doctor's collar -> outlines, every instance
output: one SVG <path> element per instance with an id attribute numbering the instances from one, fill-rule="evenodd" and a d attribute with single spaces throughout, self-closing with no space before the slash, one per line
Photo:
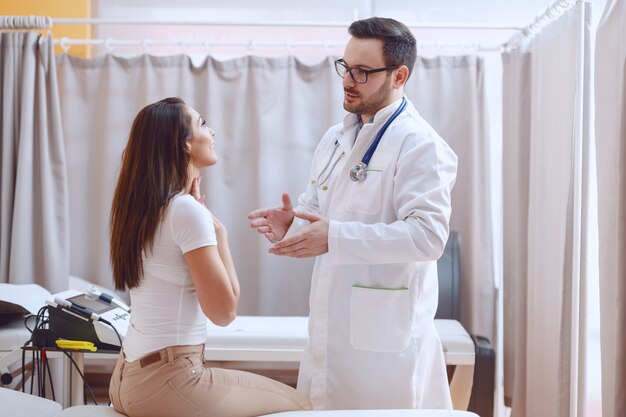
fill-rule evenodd
<path id="1" fill-rule="evenodd" d="M 388 105 L 380 109 L 374 114 L 373 118 L 368 121 L 364 123 L 363 122 L 360 114 L 352 113 L 348 113 L 344 119 L 344 128 L 349 128 L 356 125 L 359 130 L 362 127 L 366 124 L 374 124 L 379 122 L 383 123 L 387 118 L 391 116 L 395 110 L 400 104 L 405 96 L 404 96 L 399 99 L 394 101 Z"/>
<path id="2" fill-rule="evenodd" d="M 404 95 L 398 99 L 392 102 L 386 106 L 380 109 L 376 112 L 372 118 L 368 123 L 374 123 L 381 119 L 386 120 L 400 105 L 404 97 Z"/>
<path id="3" fill-rule="evenodd" d="M 359 128 L 363 126 L 364 124 L 369 123 L 373 123 L 374 119 L 374 116 L 364 123 L 362 116 L 363 115 L 357 114 L 357 124 L 359 127 Z"/>

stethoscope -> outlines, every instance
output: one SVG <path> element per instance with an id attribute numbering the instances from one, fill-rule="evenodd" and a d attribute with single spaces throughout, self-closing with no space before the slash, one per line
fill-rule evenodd
<path id="1" fill-rule="evenodd" d="M 326 164 L 319 174 L 316 180 L 311 180 L 311 183 L 321 190 L 327 190 L 328 188 L 325 184 L 329 179 L 331 175 L 339 161 L 344 156 L 345 152 L 342 152 L 339 156 L 331 166 L 331 162 L 339 147 L 339 141 L 335 140 L 334 148 L 332 153 L 329 158 Z M 323 177 L 327 169 L 328 171 L 325 177 Z"/>
<path id="2" fill-rule="evenodd" d="M 356 164 L 350 171 L 350 177 L 353 182 L 363 182 L 367 176 L 367 167 L 382 137 L 389 126 L 407 106 L 407 101 L 404 96 L 400 105 L 382 127 L 377 134 L 374 140 L 364 155 L 360 163 Z"/>
<path id="3" fill-rule="evenodd" d="M 349 175 L 351 180 L 355 182 L 364 182 L 367 176 L 367 167 L 382 137 L 389 126 L 407 106 L 407 101 L 404 96 L 400 105 L 381 128 L 360 162 L 351 168 Z M 326 164 L 319 174 L 316 180 L 310 180 L 319 190 L 327 190 L 328 188 L 325 184 L 329 179 L 340 159 L 345 155 L 343 151 L 331 166 L 331 163 L 339 147 L 339 141 L 335 140 L 334 148 Z"/>

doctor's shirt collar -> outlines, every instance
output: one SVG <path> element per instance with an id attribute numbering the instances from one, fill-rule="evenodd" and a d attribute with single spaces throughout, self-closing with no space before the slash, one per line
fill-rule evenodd
<path id="1" fill-rule="evenodd" d="M 359 131 L 364 125 L 369 124 L 378 124 L 382 125 L 393 113 L 400 104 L 403 98 L 400 98 L 386 106 L 377 111 L 372 119 L 366 122 L 363 122 L 360 115 L 353 113 L 348 113 L 345 117 L 343 123 L 345 131 L 346 130 L 355 126 L 356 125 Z"/>

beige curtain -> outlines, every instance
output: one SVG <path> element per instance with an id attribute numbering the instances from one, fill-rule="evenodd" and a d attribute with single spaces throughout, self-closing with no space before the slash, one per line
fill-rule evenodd
<path id="1" fill-rule="evenodd" d="M 208 58 L 195 67 L 189 57 L 183 56 L 120 58 L 109 55 L 87 60 L 65 56 L 58 57 L 59 78 L 70 180 L 71 248 L 71 274 L 111 287 L 108 248 L 108 217 L 121 154 L 127 140 L 132 119 L 143 106 L 167 96 L 179 96 L 199 111 L 216 131 L 216 148 L 220 159 L 219 163 L 203 172 L 203 187 L 208 207 L 227 227 L 242 290 L 239 314 L 308 314 L 308 295 L 312 261 L 272 256 L 267 252 L 269 244 L 248 226 L 247 213 L 254 208 L 279 205 L 282 191 L 290 193 L 294 202 L 306 183 L 311 155 L 319 139 L 327 127 L 336 122 L 341 111 L 341 87 L 330 58 L 315 66 L 305 66 L 293 57 L 275 58 L 245 57 L 224 61 Z"/>
<path id="2" fill-rule="evenodd" d="M 33 32 L 1 32 L 0 37 L 0 211 L 0 282 L 21 284 L 26 283 L 38 283 L 53 292 L 67 289 L 69 271 L 68 197 L 65 160 L 55 60 L 51 37 L 42 37 Z"/>
<path id="3" fill-rule="evenodd" d="M 500 172 L 492 172 L 490 159 L 496 157 L 494 147 L 498 148 L 489 134 L 485 97 L 485 62 L 477 56 L 461 56 L 419 59 L 407 84 L 407 96 L 411 98 L 422 115 L 449 144 L 459 156 L 457 178 L 452 195 L 453 209 L 450 223 L 451 229 L 459 232 L 461 243 L 461 321 L 469 332 L 487 337 L 495 348 L 495 290 L 494 264 L 498 262 L 495 258 L 495 243 L 493 239 L 494 217 L 491 206 L 493 200 L 500 197 L 491 193 L 489 180 Z"/>
<path id="4" fill-rule="evenodd" d="M 530 124 L 531 89 L 527 87 L 532 85 L 531 53 L 517 49 L 503 55 L 503 111 L 504 197 L 503 201 L 504 289 L 503 293 L 504 301 L 503 317 L 504 325 L 504 390 L 505 403 L 510 406 L 512 397 L 526 398 L 526 346 L 527 334 L 523 319 L 526 315 L 527 281 L 528 244 L 526 238 L 528 227 L 529 175 L 530 143 Z M 524 415 L 525 402 L 518 402 L 519 415 Z"/>
<path id="5" fill-rule="evenodd" d="M 169 95 L 179 96 L 198 109 L 217 132 L 216 140 L 220 163 L 205 171 L 203 182 L 209 206 L 228 228 L 242 287 L 241 314 L 307 315 L 312 261 L 271 256 L 267 253 L 268 243 L 249 228 L 246 214 L 254 208 L 279 205 L 281 192 L 289 192 L 294 200 L 305 188 L 312 152 L 326 129 L 343 119 L 341 79 L 336 74 L 331 56 L 312 66 L 305 65 L 292 57 L 274 58 L 246 57 L 223 61 L 208 58 L 197 67 L 186 56 L 119 58 L 110 55 L 87 60 L 63 56 L 58 59 L 60 91 L 69 173 L 71 228 L 71 273 L 103 285 L 111 285 L 108 257 L 107 216 L 120 157 L 133 118 L 141 106 Z M 490 260 L 491 212 L 482 206 L 492 198 L 483 181 L 490 174 L 483 164 L 488 158 L 488 136 L 484 133 L 483 61 L 476 57 L 444 57 L 435 59 L 419 59 L 407 87 L 407 95 L 459 155 L 461 173 L 455 187 L 452 227 L 462 233 L 463 308 L 470 318 L 466 324 L 488 333 L 493 323 L 492 275 L 485 270 Z"/>
<path id="6" fill-rule="evenodd" d="M 626 42 L 626 2 L 622 0 L 609 0 L 598 28 L 596 40 L 595 86 L 596 102 L 596 137 L 598 161 L 598 179 L 600 242 L 601 311 L 602 329 L 602 355 L 603 417 L 616 417 L 626 415 L 626 316 Z"/>
<path id="7" fill-rule="evenodd" d="M 513 417 L 534 416 L 584 416 L 586 392 L 585 367 L 588 262 L 594 249 L 588 245 L 590 156 L 589 108 L 589 55 L 590 15 L 588 5 L 579 2 L 534 37 L 520 42 L 519 49 L 504 54 L 504 206 L 504 231 L 505 395 L 511 400 Z"/>

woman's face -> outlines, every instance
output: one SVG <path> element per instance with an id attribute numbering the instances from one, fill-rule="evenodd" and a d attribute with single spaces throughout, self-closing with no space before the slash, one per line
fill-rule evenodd
<path id="1" fill-rule="evenodd" d="M 216 164 L 218 160 L 217 154 L 214 147 L 215 141 L 214 142 L 215 131 L 208 126 L 205 121 L 196 110 L 189 106 L 186 106 L 191 117 L 192 125 L 192 136 L 187 141 L 188 150 L 191 156 L 190 161 L 198 170 Z"/>

